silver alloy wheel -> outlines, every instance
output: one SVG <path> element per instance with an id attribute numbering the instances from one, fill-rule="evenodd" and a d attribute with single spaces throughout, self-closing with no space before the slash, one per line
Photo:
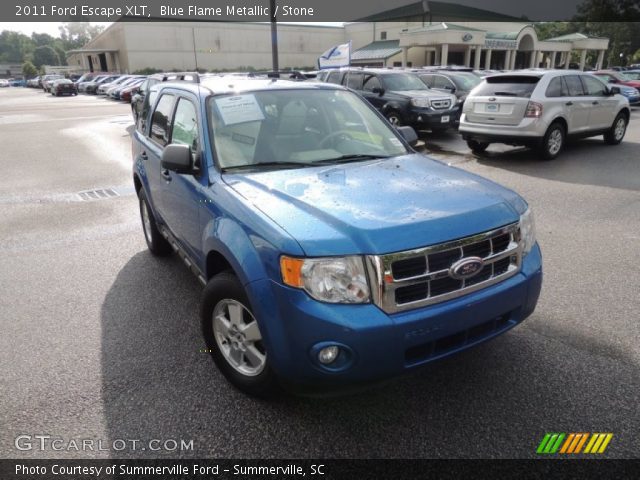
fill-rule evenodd
<path id="1" fill-rule="evenodd" d="M 214 336 L 218 347 L 228 364 L 240 374 L 251 377 L 259 375 L 263 371 L 266 364 L 266 353 L 261 343 L 262 337 L 256 319 L 248 309 L 241 303 L 232 299 L 223 299 L 215 306 L 212 317 Z"/>
<path id="2" fill-rule="evenodd" d="M 547 147 L 548 145 L 548 150 L 551 155 L 556 155 L 560 150 L 562 146 L 563 140 L 563 135 L 561 129 L 555 128 L 551 133 L 549 137 Z"/>
<path id="3" fill-rule="evenodd" d="M 143 226 L 144 233 L 147 240 L 149 244 L 153 244 L 151 229 L 151 221 L 150 216 L 146 202 L 142 199 L 140 199 L 141 205 L 141 210 Z"/>
<path id="4" fill-rule="evenodd" d="M 620 141 L 623 137 L 625 133 L 626 129 L 626 120 L 622 117 L 620 117 L 616 123 L 614 130 L 614 137 L 616 141 Z"/>

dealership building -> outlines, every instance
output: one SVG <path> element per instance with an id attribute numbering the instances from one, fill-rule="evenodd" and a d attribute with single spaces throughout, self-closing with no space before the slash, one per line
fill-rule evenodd
<path id="1" fill-rule="evenodd" d="M 279 65 L 283 68 L 313 68 L 319 56 L 334 45 L 352 42 L 352 65 L 381 67 L 402 66 L 412 67 L 455 64 L 488 69 L 515 69 L 537 67 L 568 68 L 573 61 L 582 69 L 586 66 L 587 52 L 597 52 L 597 68 L 601 68 L 610 41 L 606 38 L 592 37 L 579 33 L 543 40 L 539 39 L 533 25 L 496 13 L 465 6 L 440 2 L 420 1 L 413 4 L 372 16 L 361 21 L 334 27 L 308 24 L 278 24 Z M 168 21 L 158 22 L 121 21 L 113 24 L 83 48 L 68 52 L 68 64 L 82 71 L 113 71 L 131 73 L 148 68 L 163 70 L 216 70 L 267 69 L 271 67 L 271 32 L 269 23 Z"/>

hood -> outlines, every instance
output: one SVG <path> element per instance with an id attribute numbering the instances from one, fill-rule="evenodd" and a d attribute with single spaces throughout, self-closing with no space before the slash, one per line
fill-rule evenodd
<path id="1" fill-rule="evenodd" d="M 427 90 L 405 90 L 401 91 L 391 90 L 394 94 L 402 95 L 411 98 L 431 98 L 429 99 L 438 98 L 445 98 L 450 99 L 454 95 L 450 94 L 437 91 Z"/>
<path id="2" fill-rule="evenodd" d="M 619 83 L 622 85 L 623 85 L 636 88 L 640 88 L 640 81 L 636 80 L 629 80 L 627 81 L 623 81 Z"/>
<path id="3" fill-rule="evenodd" d="M 412 154 L 385 160 L 378 160 L 338 165 L 241 174 L 223 174 L 224 181 L 239 194 L 291 235 L 308 256 L 355 254 L 381 254 L 421 247 L 460 238 L 496 228 L 517 221 L 527 204 L 515 193 L 482 178 L 446 165 L 418 154 Z"/>

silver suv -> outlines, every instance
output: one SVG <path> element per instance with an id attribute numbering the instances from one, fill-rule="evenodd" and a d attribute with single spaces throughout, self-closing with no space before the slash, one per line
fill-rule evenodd
<path id="1" fill-rule="evenodd" d="M 492 143 L 504 143 L 512 145 L 522 145 L 537 149 L 544 159 L 553 159 L 560 153 L 568 137 L 586 137 L 604 135 L 605 142 L 612 145 L 619 144 L 624 137 L 630 116 L 629 103 L 617 87 L 609 87 L 591 74 L 565 70 L 559 71 L 521 71 L 495 75 L 485 78 L 482 83 L 470 92 L 464 105 L 459 130 L 474 154 L 482 152 Z"/>

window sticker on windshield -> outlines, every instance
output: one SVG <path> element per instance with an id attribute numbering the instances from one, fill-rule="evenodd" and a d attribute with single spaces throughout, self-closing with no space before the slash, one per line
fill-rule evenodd
<path id="1" fill-rule="evenodd" d="M 222 98 L 214 100 L 222 120 L 226 126 L 255 121 L 261 121 L 265 118 L 261 109 L 254 95 L 251 94 Z"/>
<path id="2" fill-rule="evenodd" d="M 394 137 L 390 137 L 392 138 L 389 138 L 389 142 L 394 146 L 398 147 L 402 147 L 403 146 L 401 141 L 398 139 Z"/>

